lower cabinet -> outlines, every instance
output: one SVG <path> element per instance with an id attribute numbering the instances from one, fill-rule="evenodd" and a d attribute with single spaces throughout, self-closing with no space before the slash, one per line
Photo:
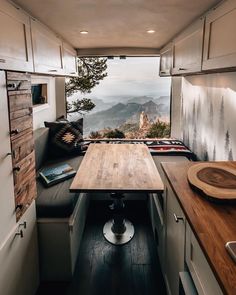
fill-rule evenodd
<path id="1" fill-rule="evenodd" d="M 168 293 L 172 295 L 179 295 L 179 273 L 184 271 L 185 249 L 185 217 L 175 196 L 170 186 L 167 184 L 165 189 L 167 206 L 166 209 L 166 258 L 165 262 L 166 266 L 165 279 Z"/>
<path id="2" fill-rule="evenodd" d="M 35 203 L 34 201 L 23 216 L 12 230 L 9 236 L 1 246 L 0 251 L 0 284 L 1 288 L 0 293 L 6 295 L 30 295 L 35 294 L 39 283 L 38 258 L 37 237 Z"/>
<path id="3" fill-rule="evenodd" d="M 196 288 L 199 295 L 223 295 L 222 292 L 204 255 L 197 240 L 188 223 L 186 225 L 186 263 L 190 272 Z"/>

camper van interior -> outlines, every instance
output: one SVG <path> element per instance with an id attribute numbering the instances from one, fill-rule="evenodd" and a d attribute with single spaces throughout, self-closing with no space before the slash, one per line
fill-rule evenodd
<path id="1" fill-rule="evenodd" d="M 0 295 L 99 295 L 236 295 L 236 57 L 236 0 L 60 0 L 0 0 Z"/>

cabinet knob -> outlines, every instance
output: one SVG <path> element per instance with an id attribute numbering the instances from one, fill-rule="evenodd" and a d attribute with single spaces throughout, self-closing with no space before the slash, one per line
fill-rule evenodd
<path id="1" fill-rule="evenodd" d="M 20 236 L 22 239 L 24 235 L 23 234 L 23 230 L 18 231 L 20 232 L 15 233 L 15 236 Z"/>
<path id="2" fill-rule="evenodd" d="M 0 59 L 1 64 L 2 63 L 6 63 L 6 60 L 4 59 Z"/>
<path id="3" fill-rule="evenodd" d="M 21 169 L 21 167 L 19 166 L 17 166 L 13 168 L 14 173 L 15 172 L 19 172 Z"/>
<path id="4" fill-rule="evenodd" d="M 10 131 L 10 135 L 15 135 L 19 134 L 20 130 L 19 132 L 19 129 L 14 129 Z"/>
<path id="5" fill-rule="evenodd" d="M 176 223 L 177 223 L 181 220 L 184 221 L 184 218 L 180 216 L 178 216 L 174 213 L 173 215 Z"/>

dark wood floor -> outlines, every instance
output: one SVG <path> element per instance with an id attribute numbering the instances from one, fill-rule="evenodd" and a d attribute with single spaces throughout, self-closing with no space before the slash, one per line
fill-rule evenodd
<path id="1" fill-rule="evenodd" d="M 166 293 L 163 279 L 155 247 L 155 242 L 152 233 L 149 219 L 144 201 L 139 201 L 135 202 L 129 202 L 126 207 L 126 216 L 135 224 L 135 235 L 131 242 L 122 246 L 114 246 L 108 243 L 104 238 L 102 234 L 103 225 L 111 216 L 106 204 L 100 202 L 91 203 L 86 226 L 73 280 L 69 283 L 42 284 L 39 289 L 37 295 L 45 295 L 49 294 L 64 295 L 98 295 L 102 294 L 117 295 L 165 295 Z"/>

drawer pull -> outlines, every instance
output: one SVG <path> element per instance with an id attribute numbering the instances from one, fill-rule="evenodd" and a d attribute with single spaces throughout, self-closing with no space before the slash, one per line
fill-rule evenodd
<path id="1" fill-rule="evenodd" d="M 162 71 L 159 73 L 163 74 L 166 74 L 166 71 Z"/>
<path id="2" fill-rule="evenodd" d="M 1 64 L 2 63 L 6 63 L 6 60 L 4 59 L 0 59 Z"/>
<path id="3" fill-rule="evenodd" d="M 184 71 L 188 69 L 185 68 L 178 68 L 179 71 Z"/>
<path id="4" fill-rule="evenodd" d="M 27 226 L 27 224 L 25 220 L 23 223 L 19 224 L 19 227 L 23 227 L 25 230 Z"/>
<path id="5" fill-rule="evenodd" d="M 173 215 L 176 223 L 177 223 L 181 220 L 184 221 L 184 218 L 180 216 L 178 216 L 174 213 Z"/>
<path id="6" fill-rule="evenodd" d="M 72 75 L 76 74 L 76 72 L 72 72 L 69 74 L 74 74 Z"/>
<path id="7" fill-rule="evenodd" d="M 57 72 L 57 70 L 49 70 L 49 72 Z"/>
<path id="8" fill-rule="evenodd" d="M 13 168 L 14 173 L 15 172 L 19 172 L 21 169 L 21 167 L 19 166 L 17 166 Z"/>
<path id="9" fill-rule="evenodd" d="M 16 236 L 20 236 L 22 239 L 24 237 L 23 232 L 23 230 L 21 230 L 14 235 Z"/>
<path id="10" fill-rule="evenodd" d="M 19 129 L 14 129 L 10 131 L 10 135 L 15 135 L 19 134 L 20 130 L 19 132 Z"/>

